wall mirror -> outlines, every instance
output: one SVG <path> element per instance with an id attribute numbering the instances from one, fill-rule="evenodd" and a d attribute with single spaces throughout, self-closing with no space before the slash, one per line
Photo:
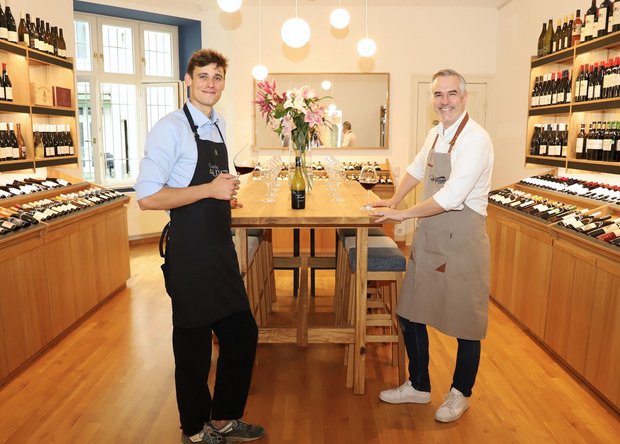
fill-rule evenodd
<path id="1" fill-rule="evenodd" d="M 314 89 L 320 97 L 329 96 L 325 101 L 331 119 L 334 123 L 331 131 L 325 130 L 316 144 L 321 148 L 353 149 L 376 148 L 388 149 L 389 87 L 389 73 L 273 73 L 268 76 L 267 80 L 276 82 L 276 88 L 279 93 L 306 85 Z M 267 124 L 254 104 L 254 145 L 261 149 L 281 149 L 288 142 L 280 140 Z M 343 137 L 343 122 L 350 122 L 355 141 L 352 146 L 346 146 L 351 137 Z M 257 89 L 254 81 L 254 98 Z"/>

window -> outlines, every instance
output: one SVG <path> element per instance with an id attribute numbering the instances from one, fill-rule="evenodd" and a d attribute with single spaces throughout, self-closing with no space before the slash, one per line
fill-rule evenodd
<path id="1" fill-rule="evenodd" d="M 139 162 L 142 156 L 146 134 L 161 117 L 179 107 L 179 93 L 183 91 L 178 82 L 178 44 L 176 27 L 146 23 L 125 19 L 76 13 L 75 20 L 78 109 L 80 136 L 80 147 L 84 179 L 108 186 L 132 185 L 137 176 Z"/>

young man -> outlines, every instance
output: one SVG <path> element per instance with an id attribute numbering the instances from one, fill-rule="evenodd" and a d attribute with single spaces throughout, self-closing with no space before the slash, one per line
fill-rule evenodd
<path id="1" fill-rule="evenodd" d="M 431 86 L 435 111 L 441 122 L 429 132 L 422 149 L 408 168 L 407 173 L 392 198 L 374 203 L 378 208 L 374 214 L 379 222 L 389 219 L 400 221 L 411 218 L 419 218 L 412 251 L 397 310 L 409 360 L 410 379 L 399 387 L 381 392 L 380 399 L 389 403 L 429 403 L 431 387 L 428 368 L 429 362 L 427 324 L 458 339 L 458 351 L 451 389 L 445 401 L 436 412 L 435 419 L 442 422 L 456 421 L 467 409 L 478 369 L 480 357 L 480 340 L 486 337 L 489 285 L 489 244 L 485 226 L 487 202 L 493 164 L 493 147 L 489 134 L 466 113 L 467 94 L 465 79 L 455 71 L 447 69 L 435 73 Z M 425 201 L 404 210 L 395 210 L 396 206 L 416 185 L 424 181 Z"/>
<path id="2" fill-rule="evenodd" d="M 349 121 L 345 121 L 342 126 L 343 136 L 342 143 L 342 147 L 351 147 L 356 146 L 356 135 L 352 131 L 352 126 Z"/>
<path id="3" fill-rule="evenodd" d="M 214 108 L 224 90 L 227 60 L 221 53 L 204 48 L 190 57 L 184 81 L 189 90 L 189 98 L 183 108 L 167 115 L 156 124 L 147 136 L 145 153 L 135 187 L 140 208 L 144 210 L 170 210 L 170 222 L 166 237 L 167 247 L 164 269 L 166 289 L 172 301 L 176 391 L 182 431 L 181 443 L 200 443 L 207 444 L 257 440 L 264 435 L 264 428 L 241 422 L 250 385 L 258 334 L 257 326 L 251 313 L 231 234 L 231 201 L 237 193 L 239 182 L 235 176 L 228 174 L 228 155 L 224 139 L 225 122 Z M 211 361 L 212 333 L 219 339 L 219 353 L 213 396 L 207 384 Z"/>

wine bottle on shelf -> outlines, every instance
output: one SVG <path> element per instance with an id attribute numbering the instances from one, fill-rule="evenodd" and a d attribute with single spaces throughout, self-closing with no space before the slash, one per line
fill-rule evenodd
<path id="1" fill-rule="evenodd" d="M 33 26 L 34 30 L 33 34 L 34 36 L 34 49 L 41 51 L 42 45 L 42 37 L 40 33 L 41 22 L 40 18 L 37 17 Z"/>
<path id="2" fill-rule="evenodd" d="M 547 26 L 546 23 L 543 23 L 541 33 L 538 39 L 537 57 L 542 57 L 543 55 L 544 40 L 546 33 Z"/>
<path id="3" fill-rule="evenodd" d="M 18 43 L 24 43 L 28 48 L 30 45 L 30 41 L 29 28 L 27 27 L 25 17 L 23 12 L 21 12 L 20 16 L 20 20 L 18 30 Z"/>
<path id="4" fill-rule="evenodd" d="M 19 159 L 23 159 L 22 160 L 27 158 L 27 150 L 23 136 L 21 131 L 21 127 L 20 123 L 16 123 L 16 139 L 19 150 Z"/>
<path id="5" fill-rule="evenodd" d="M 561 19 L 558 19 L 556 29 L 553 35 L 553 38 L 551 44 L 551 53 L 554 53 L 560 50 L 560 46 L 562 41 L 561 30 Z"/>
<path id="6" fill-rule="evenodd" d="M 46 21 L 45 25 L 46 51 L 49 55 L 54 53 L 53 45 L 52 36 L 50 28 L 50 23 Z"/>
<path id="7" fill-rule="evenodd" d="M 66 43 L 64 39 L 63 33 L 63 29 L 61 28 L 59 29 L 58 42 L 58 56 L 62 58 L 67 58 Z"/>
<path id="8" fill-rule="evenodd" d="M 292 209 L 305 209 L 305 180 L 303 176 L 300 157 L 296 157 L 295 162 L 295 170 L 291 182 L 291 205 Z"/>
<path id="9" fill-rule="evenodd" d="M 57 27 L 52 27 L 51 30 L 51 43 L 53 50 L 53 55 L 58 56 L 58 44 Z"/>
<path id="10" fill-rule="evenodd" d="M 6 3 L 5 13 L 7 25 L 8 35 L 8 41 L 14 43 L 18 43 L 18 38 L 17 25 L 7 0 Z"/>
<path id="11" fill-rule="evenodd" d="M 553 28 L 552 19 L 549 19 L 546 32 L 543 43 L 543 56 L 549 55 L 551 52 L 552 48 L 553 32 Z"/>
<path id="12" fill-rule="evenodd" d="M 2 6 L 0 3 L 0 39 L 3 40 L 8 40 L 9 38 L 9 31 L 6 26 L 6 15 L 4 15 L 4 9 L 3 11 Z"/>
<path id="13" fill-rule="evenodd" d="M 586 140 L 585 127 L 585 123 L 582 122 L 580 125 L 580 130 L 576 138 L 575 155 L 575 159 L 585 159 L 585 144 Z"/>
<path id="14" fill-rule="evenodd" d="M 31 49 L 35 48 L 34 47 L 34 43 L 33 26 L 33 22 L 32 24 L 30 13 L 26 13 L 25 16 L 26 17 L 25 22 L 26 28 L 28 32 L 29 38 L 29 42 L 28 47 Z"/>
<path id="15" fill-rule="evenodd" d="M 612 21 L 613 23 L 612 32 L 615 32 L 620 31 L 620 3 L 616 0 L 613 4 L 613 12 L 612 17 L 613 17 Z"/>
<path id="16" fill-rule="evenodd" d="M 564 42 L 563 46 L 564 48 L 568 48 L 572 46 L 572 30 L 574 18 L 574 14 L 570 14 L 570 19 L 566 22 L 565 20 L 566 26 L 563 30 L 563 34 Z"/>
<path id="17" fill-rule="evenodd" d="M 594 30 L 594 24 L 597 13 L 596 0 L 592 0 L 592 3 L 590 7 L 586 12 L 585 17 L 585 26 L 582 30 L 582 38 L 581 42 L 586 42 L 592 40 L 593 36 L 592 34 Z"/>
<path id="18" fill-rule="evenodd" d="M 4 96 L 6 101 L 13 101 L 12 83 L 8 74 L 6 66 L 6 63 L 2 63 L 2 81 L 4 89 Z"/>
<path id="19" fill-rule="evenodd" d="M 612 11 L 612 6 L 609 0 L 603 0 L 599 6 L 598 11 L 598 16 L 597 37 L 601 37 L 607 34 L 609 22 L 609 16 Z"/>
<path id="20" fill-rule="evenodd" d="M 582 26 L 583 25 L 582 21 L 580 17 L 580 9 L 576 9 L 576 17 L 574 21 L 573 22 L 572 33 L 571 46 L 573 46 L 579 43 L 581 38 Z"/>

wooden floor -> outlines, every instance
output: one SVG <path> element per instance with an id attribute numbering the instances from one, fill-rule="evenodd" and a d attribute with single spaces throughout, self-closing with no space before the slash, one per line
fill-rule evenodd
<path id="1" fill-rule="evenodd" d="M 433 392 L 431 405 L 389 405 L 377 400 L 378 391 L 398 384 L 396 370 L 389 365 L 388 346 L 372 345 L 368 346 L 366 395 L 356 396 L 344 387 L 343 348 L 336 345 L 314 345 L 304 349 L 289 345 L 261 345 L 245 419 L 264 425 L 269 435 L 260 442 L 273 444 L 418 443 L 620 443 L 620 420 L 570 376 L 495 306 L 491 304 L 488 339 L 483 342 L 481 365 L 470 408 L 457 423 L 444 424 L 434 421 L 434 411 L 442 401 L 442 394 L 449 389 L 455 354 L 455 340 L 431 331 L 431 373 Z M 132 248 L 132 276 L 125 290 L 115 296 L 90 318 L 0 391 L 0 443 L 180 443 L 180 436 L 174 391 L 170 304 L 163 288 L 156 245 L 143 245 Z M 329 311 L 331 300 L 325 295 L 333 284 L 333 273 L 322 272 L 314 304 L 317 311 Z M 282 271 L 278 278 L 281 310 L 292 301 L 288 275 Z"/>

